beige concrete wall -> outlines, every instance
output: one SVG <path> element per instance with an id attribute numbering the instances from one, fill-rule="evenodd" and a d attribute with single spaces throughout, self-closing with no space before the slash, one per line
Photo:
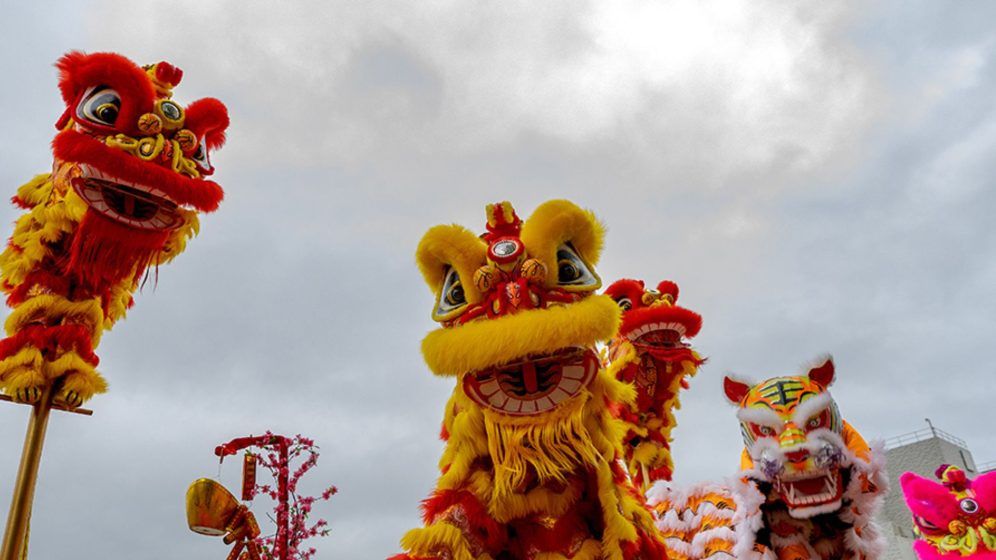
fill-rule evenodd
<path id="1" fill-rule="evenodd" d="M 975 475 L 976 469 L 973 457 L 968 450 L 943 439 L 935 437 L 891 449 L 886 453 L 890 487 L 879 518 L 879 523 L 889 542 L 889 548 L 882 560 L 917 560 L 911 548 L 915 537 L 912 528 L 911 514 L 905 504 L 899 484 L 899 476 L 904 472 L 910 471 L 932 479 L 935 471 L 940 464 L 951 464 L 964 469 L 971 475 Z"/>

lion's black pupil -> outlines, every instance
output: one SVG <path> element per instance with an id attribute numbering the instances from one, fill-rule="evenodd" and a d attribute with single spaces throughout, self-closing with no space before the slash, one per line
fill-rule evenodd
<path id="1" fill-rule="evenodd" d="M 568 281 L 575 280 L 578 275 L 578 270 L 573 264 L 569 263 L 565 263 L 560 266 L 559 271 L 559 276 L 561 281 Z"/>
<path id="2" fill-rule="evenodd" d="M 117 109 L 112 105 L 103 105 L 98 111 L 98 117 L 102 120 L 108 122 L 113 122 L 117 115 Z"/>
<path id="3" fill-rule="evenodd" d="M 450 297 L 453 302 L 462 302 L 464 299 L 464 294 L 462 286 L 455 286 L 450 293 Z"/>

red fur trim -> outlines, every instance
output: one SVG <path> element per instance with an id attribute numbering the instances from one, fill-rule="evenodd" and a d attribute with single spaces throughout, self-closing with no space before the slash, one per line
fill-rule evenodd
<path id="1" fill-rule="evenodd" d="M 5 359 L 15 354 L 27 345 L 31 346 L 45 353 L 49 358 L 53 358 L 60 354 L 60 350 L 73 350 L 84 360 L 90 364 L 95 366 L 99 363 L 99 359 L 93 351 L 90 333 L 84 326 L 77 324 L 69 324 L 49 327 L 40 326 L 33 326 L 27 327 L 10 337 L 0 340 L 0 359 Z"/>
<path id="2" fill-rule="evenodd" d="M 642 280 L 628 279 L 620 279 L 608 286 L 604 293 L 617 301 L 624 297 L 629 298 L 636 306 L 644 292 L 644 284 Z"/>
<path id="3" fill-rule="evenodd" d="M 98 53 L 88 54 L 78 51 L 71 51 L 58 60 L 56 65 L 60 73 L 59 87 L 64 101 L 73 114 L 83 92 L 91 86 L 105 85 L 115 89 L 121 98 L 121 105 L 115 127 L 118 131 L 127 133 L 133 136 L 138 135 L 137 120 L 140 115 L 151 111 L 156 97 L 155 91 L 148 77 L 143 69 L 127 58 L 115 53 Z"/>
<path id="4" fill-rule="evenodd" d="M 134 269 L 133 278 L 139 278 L 163 248 L 170 232 L 131 228 L 88 210 L 73 238 L 69 260 L 65 271 L 94 292 L 102 292 L 114 284 L 127 279 Z"/>
<path id="5" fill-rule="evenodd" d="M 621 484 L 625 484 L 628 477 L 628 475 L 622 464 L 618 462 L 614 461 L 610 463 L 610 467 L 613 475 L 613 479 L 615 483 Z"/>
<path id="6" fill-rule="evenodd" d="M 204 137 L 208 148 L 212 150 L 220 148 L 225 142 L 225 133 L 230 123 L 229 117 L 226 106 L 219 100 L 212 98 L 204 98 L 192 102 L 186 109 L 185 127 L 195 133 L 199 138 Z"/>
<path id="7" fill-rule="evenodd" d="M 28 210 L 32 208 L 32 205 L 24 201 L 19 197 L 19 196 L 15 195 L 10 198 L 12 204 L 22 209 Z"/>
<path id="8" fill-rule="evenodd" d="M 159 61 L 155 66 L 156 79 L 160 82 L 169 84 L 173 87 L 177 86 L 182 81 L 183 72 L 181 69 L 167 62 Z"/>
<path id="9" fill-rule="evenodd" d="M 662 480 L 671 481 L 673 474 L 672 469 L 666 466 L 663 466 L 658 468 L 650 470 L 648 474 L 650 480 Z"/>
<path id="10" fill-rule="evenodd" d="M 503 526 L 492 519 L 488 513 L 486 507 L 470 492 L 462 490 L 437 490 L 434 494 L 422 502 L 423 520 L 427 525 L 437 521 L 438 517 L 445 515 L 450 508 L 460 506 L 467 520 L 467 526 L 460 529 L 472 531 L 472 538 L 480 541 L 487 550 L 495 550 L 501 547 L 505 539 L 505 534 Z"/>
<path id="11" fill-rule="evenodd" d="M 57 159 L 89 164 L 115 177 L 161 190 L 173 201 L 180 205 L 190 206 L 200 211 L 209 212 L 216 210 L 224 195 L 222 188 L 216 183 L 211 181 L 186 177 L 163 165 L 144 161 L 123 151 L 109 147 L 90 136 L 73 130 L 67 130 L 58 134 L 53 141 L 53 151 Z"/>
<path id="12" fill-rule="evenodd" d="M 682 307 L 675 306 L 641 307 L 637 300 L 634 304 L 634 308 L 623 313 L 623 317 L 619 333 L 624 335 L 646 324 L 662 322 L 677 322 L 686 328 L 685 336 L 690 338 L 696 336 L 701 329 L 702 319 L 699 314 Z"/>
<path id="13" fill-rule="evenodd" d="M 445 442 L 449 440 L 450 435 L 444 424 L 441 426 L 440 435 L 440 439 Z"/>
<path id="14" fill-rule="evenodd" d="M 29 273 L 25 278 L 23 282 L 10 290 L 7 300 L 8 306 L 13 307 L 28 299 L 30 290 L 36 286 L 40 286 L 51 292 L 61 294 L 69 293 L 70 289 L 70 279 L 63 274 L 57 273 L 44 269 L 36 269 Z"/>
<path id="15" fill-rule="evenodd" d="M 663 542 L 659 540 L 656 536 L 639 530 L 639 547 L 640 553 L 630 556 L 626 549 L 629 548 L 629 543 L 623 544 L 625 558 L 631 558 L 635 559 L 644 558 L 654 558 L 665 559 L 669 557 L 668 552 Z"/>
<path id="16" fill-rule="evenodd" d="M 679 289 L 676 283 L 672 281 L 668 280 L 662 280 L 657 286 L 657 290 L 662 294 L 668 294 L 673 298 L 673 302 L 677 302 L 679 294 Z"/>

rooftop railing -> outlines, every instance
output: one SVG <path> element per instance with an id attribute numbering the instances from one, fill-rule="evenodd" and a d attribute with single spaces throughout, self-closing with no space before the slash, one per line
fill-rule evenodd
<path id="1" fill-rule="evenodd" d="M 985 473 L 991 471 L 996 471 L 996 460 L 977 465 L 979 473 Z"/>
<path id="2" fill-rule="evenodd" d="M 968 449 L 967 445 L 965 441 L 942 430 L 937 428 L 927 428 L 889 438 L 884 441 L 885 447 L 888 450 L 903 446 L 936 438 L 946 441 L 963 449 Z M 996 462 L 994 462 L 992 467 L 996 468 Z"/>

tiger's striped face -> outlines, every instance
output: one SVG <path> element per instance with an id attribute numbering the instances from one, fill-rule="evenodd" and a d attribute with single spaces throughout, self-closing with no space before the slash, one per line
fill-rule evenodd
<path id="1" fill-rule="evenodd" d="M 749 418 L 741 422 L 741 430 L 747 449 L 751 451 L 760 437 L 776 439 L 780 448 L 790 450 L 805 443 L 809 433 L 818 430 L 829 430 L 839 434 L 843 431 L 838 408 L 825 388 L 807 376 L 794 377 L 778 377 L 769 379 L 752 387 L 741 403 L 741 409 L 751 413 L 742 415 Z"/>
<path id="2" fill-rule="evenodd" d="M 739 406 L 738 414 L 747 453 L 759 475 L 770 481 L 789 507 L 790 513 L 796 517 L 806 517 L 839 508 L 844 488 L 841 469 L 845 466 L 844 425 L 837 406 L 827 389 L 833 380 L 833 363 L 828 358 L 822 365 L 812 368 L 807 375 L 777 377 L 752 385 L 727 377 L 724 383 L 728 398 Z"/>

